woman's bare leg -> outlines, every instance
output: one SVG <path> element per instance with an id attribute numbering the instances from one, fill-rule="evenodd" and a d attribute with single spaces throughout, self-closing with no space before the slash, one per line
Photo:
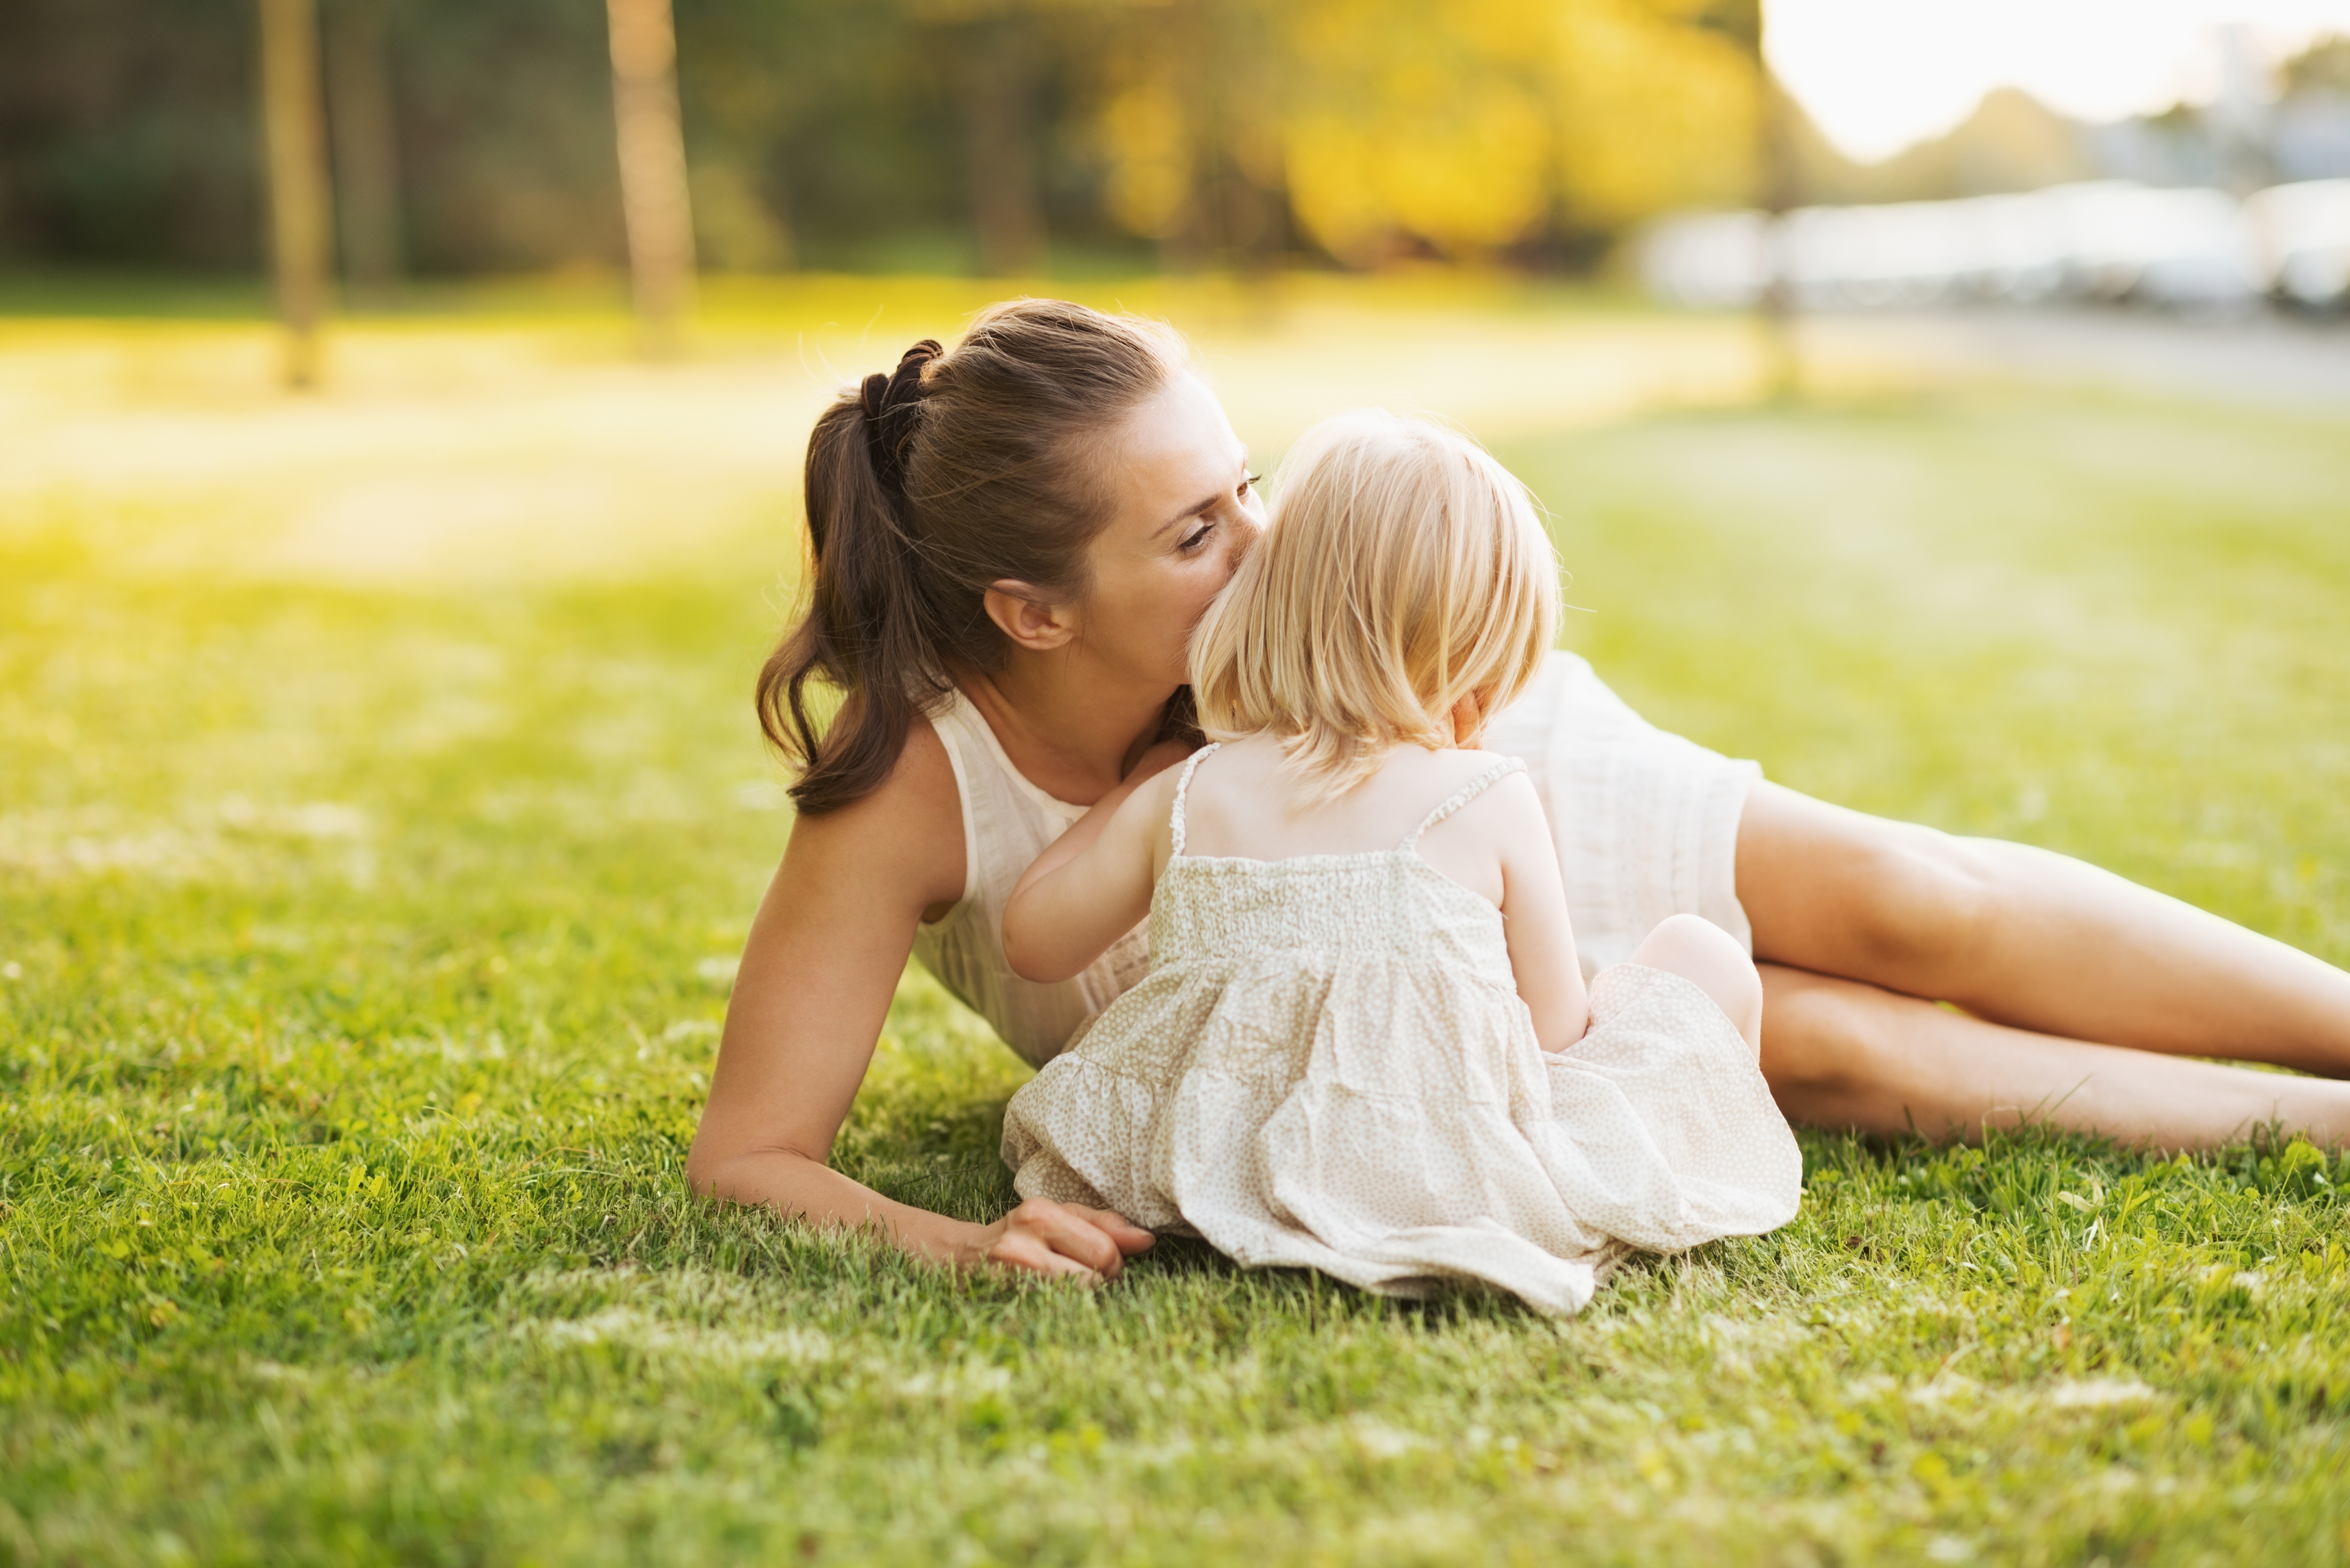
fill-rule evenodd
<path id="1" fill-rule="evenodd" d="M 1913 1131 L 1933 1138 L 1977 1138 L 1986 1126 L 2046 1125 L 2168 1149 L 2220 1147 L 2274 1123 L 2327 1147 L 2350 1144 L 2350 1084 L 2189 1060 L 2005 1027 L 1870 985 L 1765 963 L 1760 966 L 1765 997 L 1762 1067 L 1783 1110 L 1792 1120 L 1896 1137 Z"/>
<path id="2" fill-rule="evenodd" d="M 1947 1000 L 2028 1040 L 2056 1036 L 2150 1052 L 2266 1062 L 2332 1077 L 2350 1077 L 2350 974 L 2292 948 L 2077 860 L 2021 845 L 1958 837 L 1840 808 L 1768 784 L 1756 784 L 1748 796 L 1737 845 L 1737 893 L 1752 925 L 1757 959 L 1918 997 Z M 1983 1064 L 1984 1100 L 2010 1095 L 2004 1077 L 2017 1064 Z"/>

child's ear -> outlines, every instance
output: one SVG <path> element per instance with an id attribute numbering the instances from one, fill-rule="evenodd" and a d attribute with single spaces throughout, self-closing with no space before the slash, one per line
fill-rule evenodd
<path id="1" fill-rule="evenodd" d="M 1073 607 L 1057 601 L 1028 584 L 1012 579 L 1002 579 L 992 585 L 983 595 L 984 612 L 1015 645 L 1035 651 L 1052 651 L 1066 645 L 1076 635 L 1076 620 Z"/>
<path id="2" fill-rule="evenodd" d="M 1449 716 L 1452 726 L 1455 746 L 1465 750 L 1477 748 L 1492 714 L 1498 693 L 1498 687 L 1488 687 L 1464 696 L 1452 709 Z"/>

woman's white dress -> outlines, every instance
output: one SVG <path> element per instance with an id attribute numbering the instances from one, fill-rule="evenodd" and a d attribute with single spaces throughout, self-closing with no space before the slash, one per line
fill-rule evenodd
<path id="1" fill-rule="evenodd" d="M 1623 963 L 1596 977 L 1589 1033 L 1562 1054 L 1544 1054 L 1516 992 L 1498 909 L 1435 869 L 1416 852 L 1419 835 L 1521 763 L 1485 774 L 1442 804 L 1395 850 L 1268 862 L 1183 855 L 1183 796 L 1204 751 L 1185 766 L 1172 820 L 1176 853 L 1157 885 L 1149 925 L 1150 971 L 1012 1098 L 1003 1144 L 1021 1194 L 1111 1208 L 1146 1228 L 1193 1231 L 1242 1264 L 1313 1267 L 1372 1291 L 1416 1296 L 1444 1282 L 1482 1282 L 1553 1313 L 1580 1310 L 1608 1267 L 1632 1248 L 1671 1251 L 1785 1223 L 1800 1199 L 1801 1157 L 1742 1036 L 1703 990 L 1670 972 Z"/>

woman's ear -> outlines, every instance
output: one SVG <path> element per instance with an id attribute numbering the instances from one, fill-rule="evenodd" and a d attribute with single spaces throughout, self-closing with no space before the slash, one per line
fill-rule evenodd
<path id="1" fill-rule="evenodd" d="M 1051 651 L 1066 646 L 1076 635 L 1077 623 L 1074 607 L 1055 600 L 1029 584 L 1012 579 L 1002 579 L 992 585 L 983 595 L 984 612 L 1016 646 L 1034 651 Z"/>

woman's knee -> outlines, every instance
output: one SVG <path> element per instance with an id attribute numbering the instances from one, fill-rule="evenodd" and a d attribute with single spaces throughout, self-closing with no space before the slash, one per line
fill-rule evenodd
<path id="1" fill-rule="evenodd" d="M 1634 954 L 1634 962 L 1679 974 L 1706 992 L 1750 1044 L 1759 1046 L 1763 1002 L 1762 986 L 1753 963 L 1737 941 L 1713 924 L 1693 915 L 1673 915 L 1654 929 Z"/>
<path id="2" fill-rule="evenodd" d="M 2001 881 L 1994 846 L 1956 837 L 1926 826 L 1875 817 L 1758 785 L 1741 834 L 1739 896 L 1754 922 L 1758 951 L 1792 964 L 1911 992 L 1930 988 L 1936 979 L 1960 973 L 1998 926 Z"/>
<path id="3" fill-rule="evenodd" d="M 1872 1059 L 1879 1043 L 1876 1003 L 1885 994 L 1866 984 L 1767 963 L 1759 966 L 1764 999 L 1764 1046 L 1761 1062 L 1766 1078 L 1777 1095 L 1833 1095 L 1878 1077 L 1882 1066 Z"/>
<path id="4" fill-rule="evenodd" d="M 1998 877 L 1984 851 L 1972 842 L 1918 826 L 1887 825 L 1896 829 L 1866 851 L 1856 874 L 1858 936 L 1876 958 L 1875 973 L 1895 980 L 1960 975 L 1990 938 L 1998 920 Z"/>

